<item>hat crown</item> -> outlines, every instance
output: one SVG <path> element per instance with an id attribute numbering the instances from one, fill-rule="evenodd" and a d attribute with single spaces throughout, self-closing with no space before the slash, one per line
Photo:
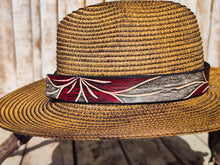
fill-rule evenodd
<path id="1" fill-rule="evenodd" d="M 58 27 L 57 40 L 57 74 L 63 75 L 78 76 L 128 76 L 145 75 L 168 74 L 186 72 L 200 69 L 204 67 L 203 51 L 201 39 L 197 21 L 194 14 L 187 8 L 177 3 L 161 1 L 119 1 L 115 2 L 102 3 L 97 5 L 86 7 L 70 14 L 62 20 Z"/>

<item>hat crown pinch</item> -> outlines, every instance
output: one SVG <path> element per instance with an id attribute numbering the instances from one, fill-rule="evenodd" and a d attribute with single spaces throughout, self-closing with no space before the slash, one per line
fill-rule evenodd
<path id="1" fill-rule="evenodd" d="M 75 76 L 129 76 L 144 75 L 167 74 L 186 72 L 204 68 L 203 50 L 201 38 L 197 21 L 194 14 L 187 8 L 177 3 L 161 1 L 138 1 L 134 2 L 128 1 L 118 1 L 116 2 L 101 3 L 97 5 L 86 7 L 70 14 L 62 20 L 58 27 L 57 40 L 57 74 Z"/>

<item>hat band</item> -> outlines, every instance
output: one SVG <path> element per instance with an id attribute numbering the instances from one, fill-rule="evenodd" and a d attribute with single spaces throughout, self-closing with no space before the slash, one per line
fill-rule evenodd
<path id="1" fill-rule="evenodd" d="M 183 100 L 197 96 L 203 94 L 209 87 L 208 81 L 209 79 L 209 71 L 210 65 L 206 62 L 204 69 L 191 72 L 175 74 L 163 75 L 129 77 L 86 77 L 54 75 L 47 75 L 46 81 L 47 85 L 46 90 L 46 95 L 51 98 L 56 100 L 72 102 L 87 103 L 123 103 L 127 104 L 144 103 L 164 102 L 171 101 Z"/>

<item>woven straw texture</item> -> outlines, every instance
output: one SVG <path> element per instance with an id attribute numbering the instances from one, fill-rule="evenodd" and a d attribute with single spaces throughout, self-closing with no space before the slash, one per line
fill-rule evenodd
<path id="1" fill-rule="evenodd" d="M 197 21 L 193 13 L 187 8 L 177 3 L 157 1 L 137 2 L 129 2 L 119 1 L 117 2 L 104 3 L 94 6 L 84 8 L 70 14 L 62 20 L 58 27 L 57 42 L 57 73 L 61 75 L 96 76 L 118 76 L 162 74 L 177 73 L 195 70 L 203 67 L 203 53 L 201 39 Z"/>
<path id="2" fill-rule="evenodd" d="M 58 27 L 57 42 L 57 74 L 73 76 L 128 76 L 166 74 L 178 73 L 196 70 L 204 67 L 203 53 L 202 49 L 201 38 L 194 14 L 187 8 L 178 4 L 170 2 L 162 2 L 158 1 L 152 2 L 116 2 L 104 3 L 79 10 L 65 17 Z M 45 79 L 30 84 L 11 93 L 0 99 L 0 126 L 6 129 L 17 133 L 34 136 L 50 137 L 63 139 L 88 140 L 116 138 L 142 138 L 174 135 L 212 131 L 220 129 L 220 69 L 216 68 L 212 68 L 210 77 L 211 85 L 210 89 L 204 95 L 183 101 L 162 103 L 123 105 L 121 104 L 83 104 L 60 102 L 53 101 L 45 95 L 46 84 Z"/>
<path id="3" fill-rule="evenodd" d="M 0 105 L 1 109 L 0 114 L 0 126 L 8 130 L 19 133 L 28 135 L 49 137 L 65 139 L 86 140 L 91 140 L 117 138 L 129 139 L 132 138 L 142 138 L 164 136 L 211 131 L 220 129 L 220 68 L 216 69 L 213 69 L 211 73 L 211 84 L 212 88 L 206 93 L 199 97 L 193 98 L 188 100 L 176 102 L 153 104 L 125 105 L 110 104 L 106 105 L 100 104 L 90 104 L 92 105 L 55 102 L 51 102 L 50 99 L 45 96 L 45 81 L 44 79 L 24 87 L 11 93 L 0 100 Z"/>

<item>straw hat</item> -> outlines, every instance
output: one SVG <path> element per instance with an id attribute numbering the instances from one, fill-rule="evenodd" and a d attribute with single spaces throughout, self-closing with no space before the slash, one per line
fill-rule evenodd
<path id="1" fill-rule="evenodd" d="M 49 74 L 46 78 L 23 87 L 11 93 L 0 99 L 0 126 L 7 130 L 26 135 L 81 140 L 87 139 L 132 138 L 143 138 L 213 131 L 220 129 L 220 68 L 210 68 L 208 63 L 204 62 L 201 37 L 195 15 L 187 8 L 177 3 L 157 1 L 139 1 L 135 2 L 127 1 L 103 3 L 81 9 L 70 14 L 59 23 L 57 34 L 57 71 L 53 74 Z"/>

